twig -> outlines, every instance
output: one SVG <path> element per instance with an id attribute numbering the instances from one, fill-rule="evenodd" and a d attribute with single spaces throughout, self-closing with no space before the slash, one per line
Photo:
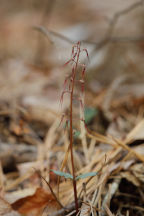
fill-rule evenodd
<path id="1" fill-rule="evenodd" d="M 41 33 L 47 37 L 50 43 L 54 43 L 54 41 L 50 38 L 54 36 L 55 37 L 65 41 L 66 42 L 72 45 L 73 43 L 74 45 L 74 41 L 73 41 L 67 37 L 61 34 L 47 29 L 43 26 L 33 26 L 32 29 L 35 30 L 39 31 Z"/>
<path id="2" fill-rule="evenodd" d="M 48 38 L 49 42 L 53 44 L 54 44 L 54 40 L 51 39 L 51 37 L 55 37 L 60 39 L 66 42 L 71 45 L 75 43 L 75 42 L 62 34 L 47 29 L 43 26 L 33 26 L 32 29 L 38 31 Z M 131 36 L 124 37 L 120 37 L 114 36 L 116 37 L 110 36 L 109 37 L 107 41 L 108 42 L 117 44 L 115 43 L 137 43 L 144 42 L 144 35 L 140 35 L 142 36 L 131 37 Z M 102 45 L 104 41 L 104 38 L 102 41 L 94 42 L 88 40 L 84 40 L 80 42 L 83 44 L 94 45 L 96 46 L 96 49 L 104 47 Z"/>
<path id="3" fill-rule="evenodd" d="M 46 182 L 46 179 L 42 176 L 41 176 L 39 172 L 37 172 L 40 177 L 45 181 L 49 188 L 56 201 L 60 206 L 62 208 L 64 208 L 60 201 L 57 199 L 57 197 L 54 192 L 51 186 L 47 180 Z"/>
<path id="4" fill-rule="evenodd" d="M 75 203 L 74 202 L 68 205 L 64 208 L 57 211 L 51 214 L 51 216 L 60 216 L 64 215 L 69 212 L 73 210 L 75 207 Z M 81 200 L 78 200 L 78 204 L 80 205 L 81 204 Z"/>
<path id="5" fill-rule="evenodd" d="M 105 205 L 105 209 L 108 216 L 114 216 L 114 214 L 112 214 L 112 213 L 107 205 Z"/>
<path id="6" fill-rule="evenodd" d="M 118 21 L 121 16 L 125 15 L 138 7 L 142 6 L 142 5 L 144 2 L 144 0 L 141 0 L 137 2 L 118 12 L 116 12 L 112 18 L 107 31 L 103 40 L 97 44 L 95 49 L 98 50 L 100 49 L 108 43 L 114 41 L 113 39 L 112 41 L 112 35 L 115 27 Z"/>
<path id="7" fill-rule="evenodd" d="M 111 20 L 109 28 L 106 34 L 106 38 L 109 38 L 113 33 L 115 27 L 117 23 L 119 18 L 124 15 L 125 15 L 133 10 L 134 10 L 138 7 L 142 6 L 142 5 L 144 2 L 144 0 L 141 0 L 135 3 L 120 11 L 116 12 Z"/>
<path id="8" fill-rule="evenodd" d="M 113 37 L 112 35 L 116 25 L 120 17 L 129 13 L 130 12 L 143 5 L 144 1 L 144 0 L 141 0 L 137 2 L 120 11 L 116 12 L 113 16 L 110 22 L 108 29 L 105 34 L 104 39 L 98 42 L 92 42 L 85 40 L 82 41 L 83 44 L 88 44 L 95 45 L 95 49 L 92 51 L 92 55 L 96 50 L 98 50 L 102 48 L 107 44 L 110 42 L 113 43 L 132 43 L 143 42 L 144 40 L 144 36 L 142 35 L 138 37 Z M 47 29 L 41 26 L 34 26 L 33 28 L 36 30 L 38 30 L 49 38 L 49 40 L 54 42 L 51 38 L 50 40 L 50 36 L 54 36 L 59 38 L 70 44 L 72 44 L 75 42 L 63 35 L 62 34 L 47 30 Z"/>
<path id="9" fill-rule="evenodd" d="M 119 185 L 121 181 L 121 179 L 115 179 L 115 180 L 112 184 L 110 188 L 108 194 L 107 192 L 104 198 L 102 203 L 102 207 L 103 211 L 101 216 L 106 216 L 107 214 L 106 215 L 107 211 L 107 206 L 108 207 L 113 196 L 116 192 L 118 189 Z M 106 211 L 104 211 L 105 209 Z"/>

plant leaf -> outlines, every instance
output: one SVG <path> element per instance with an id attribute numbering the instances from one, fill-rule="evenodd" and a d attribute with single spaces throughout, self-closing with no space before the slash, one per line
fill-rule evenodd
<path id="1" fill-rule="evenodd" d="M 86 124 L 90 123 L 93 118 L 98 114 L 98 110 L 94 108 L 87 107 L 87 109 L 86 107 L 84 112 L 85 118 L 85 122 Z"/>
<path id="2" fill-rule="evenodd" d="M 75 131 L 74 136 L 76 138 L 78 138 L 80 134 L 80 131 Z"/>
<path id="3" fill-rule="evenodd" d="M 6 215 L 6 214 L 11 212 L 12 210 L 11 205 L 1 197 L 0 198 L 0 215 L 2 216 Z"/>
<path id="4" fill-rule="evenodd" d="M 97 172 L 91 172 L 87 173 L 80 175 L 76 177 L 76 180 L 83 179 L 89 177 L 95 176 L 99 173 Z"/>
<path id="5" fill-rule="evenodd" d="M 18 212 L 23 215 L 28 216 L 33 215 L 38 216 L 42 216 L 43 211 L 45 211 L 46 209 L 46 207 L 48 207 L 47 210 L 48 212 L 46 213 L 49 215 L 56 210 L 60 209 L 60 207 L 56 201 L 52 194 L 42 188 L 37 188 L 36 192 L 33 195 L 22 198 L 18 200 L 11 204 L 13 210 L 17 211 Z"/>
<path id="6" fill-rule="evenodd" d="M 68 179 L 73 179 L 73 176 L 69 173 L 64 173 L 66 172 L 57 171 L 52 169 L 50 170 L 56 174 L 56 175 L 67 178 L 67 179 L 70 178 Z"/>

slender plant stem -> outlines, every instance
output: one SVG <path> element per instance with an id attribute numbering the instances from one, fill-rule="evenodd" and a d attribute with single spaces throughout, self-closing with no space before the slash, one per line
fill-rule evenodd
<path id="1" fill-rule="evenodd" d="M 41 178 L 45 181 L 49 188 L 56 201 L 59 205 L 60 207 L 65 208 L 63 206 L 57 197 L 52 188 L 48 181 L 46 181 L 46 179 L 38 173 L 38 176 L 39 174 Z"/>
<path id="2" fill-rule="evenodd" d="M 77 58 L 76 63 L 74 69 L 72 73 L 72 82 L 71 87 L 70 102 L 70 147 L 71 159 L 72 169 L 73 181 L 73 185 L 74 195 L 75 203 L 76 213 L 78 213 L 78 205 L 77 190 L 76 186 L 75 171 L 74 164 L 73 149 L 73 96 L 74 92 L 75 78 L 78 65 L 79 58 L 80 52 L 80 50 L 78 46 L 77 54 Z"/>

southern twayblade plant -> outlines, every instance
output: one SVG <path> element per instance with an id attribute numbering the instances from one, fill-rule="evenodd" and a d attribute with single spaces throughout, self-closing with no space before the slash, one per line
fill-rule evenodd
<path id="1" fill-rule="evenodd" d="M 52 170 L 55 174 L 62 177 L 71 179 L 73 182 L 74 197 L 75 203 L 76 212 L 78 212 L 78 202 L 77 193 L 76 180 L 88 177 L 94 176 L 98 173 L 93 172 L 84 174 L 81 175 L 76 177 L 74 164 L 73 147 L 74 134 L 73 127 L 73 119 L 74 121 L 73 112 L 73 105 L 74 107 L 73 101 L 75 100 L 79 101 L 80 106 L 83 111 L 84 111 L 84 107 L 82 95 L 84 94 L 85 80 L 86 64 L 81 64 L 80 61 L 80 56 L 82 52 L 85 52 L 87 58 L 89 58 L 88 53 L 86 49 L 81 49 L 81 45 L 78 41 L 72 48 L 71 58 L 65 63 L 65 66 L 69 64 L 73 65 L 72 66 L 72 69 L 70 75 L 66 77 L 65 81 L 64 82 L 64 86 L 63 91 L 61 95 L 60 102 L 60 103 L 62 107 L 63 99 L 65 94 L 69 94 L 70 101 L 69 104 L 69 111 L 68 115 L 63 114 L 62 117 L 60 125 L 64 120 L 66 121 L 66 125 L 68 125 L 67 123 L 69 122 L 69 132 L 70 142 L 69 146 L 71 158 L 72 172 L 72 174 L 59 171 Z M 80 85 L 81 89 L 79 96 L 75 97 L 74 93 L 75 87 L 76 85 Z M 84 114 L 83 117 L 80 116 L 80 121 L 81 121 L 85 122 L 84 118 Z M 77 79 L 78 76 L 78 81 Z"/>

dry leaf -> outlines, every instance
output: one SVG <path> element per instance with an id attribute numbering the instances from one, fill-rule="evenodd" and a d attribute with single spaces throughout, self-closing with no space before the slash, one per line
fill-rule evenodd
<path id="1" fill-rule="evenodd" d="M 137 187 L 141 186 L 140 185 L 140 180 L 139 182 L 138 178 L 136 178 L 133 174 L 128 171 L 126 172 L 121 172 L 121 176 L 124 178 L 125 178 L 130 182 Z"/>
<path id="2" fill-rule="evenodd" d="M 137 179 L 138 177 L 138 180 L 144 183 L 144 168 L 143 163 L 139 163 L 141 164 L 134 164 L 131 168 L 132 173 L 133 171 L 134 177 L 135 175 Z"/>
<path id="3" fill-rule="evenodd" d="M 25 198 L 20 199 L 12 204 L 12 208 L 20 213 L 25 215 L 28 216 L 38 216 L 42 215 L 43 212 L 46 207 L 48 206 L 48 214 L 59 209 L 59 206 L 52 194 L 51 194 L 43 189 L 44 188 L 38 188 L 35 193 L 34 195 L 25 197 Z"/>
<path id="4" fill-rule="evenodd" d="M 130 142 L 132 140 L 142 139 L 143 141 L 144 137 L 144 132 L 143 134 L 144 126 L 144 119 L 140 121 L 132 130 L 127 136 L 126 139 L 126 143 Z"/>
<path id="5" fill-rule="evenodd" d="M 9 203 L 1 197 L 0 198 L 0 216 L 20 216 L 18 212 L 14 211 Z"/>
<path id="6" fill-rule="evenodd" d="M 4 215 L 12 211 L 11 205 L 6 201 L 2 198 L 0 196 L 0 216 Z"/>
<path id="7" fill-rule="evenodd" d="M 80 216 L 89 216 L 90 215 L 91 207 L 88 205 L 84 203 L 83 203 L 81 207 L 80 214 Z"/>

